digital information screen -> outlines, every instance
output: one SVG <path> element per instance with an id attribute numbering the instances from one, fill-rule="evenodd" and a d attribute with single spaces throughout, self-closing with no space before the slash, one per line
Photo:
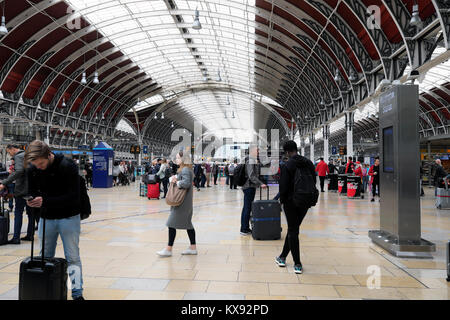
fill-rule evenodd
<path id="1" fill-rule="evenodd" d="M 392 126 L 383 129 L 383 164 L 382 162 L 384 172 L 388 172 L 390 173 L 394 172 L 394 160 L 393 139 L 393 128 Z"/>

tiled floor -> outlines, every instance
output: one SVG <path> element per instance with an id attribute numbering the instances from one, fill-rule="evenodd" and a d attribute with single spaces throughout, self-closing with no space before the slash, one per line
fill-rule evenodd
<path id="1" fill-rule="evenodd" d="M 445 243 L 450 237 L 450 211 L 439 211 L 434 208 L 433 190 L 426 188 L 427 195 L 422 201 L 422 237 L 436 243 L 437 250 L 432 260 L 403 259 L 395 258 L 370 242 L 367 234 L 368 230 L 379 228 L 379 202 L 372 203 L 367 200 L 349 200 L 334 193 L 322 193 L 318 205 L 309 211 L 301 227 L 301 257 L 305 273 L 299 276 L 293 273 L 291 256 L 287 258 L 288 268 L 279 268 L 274 262 L 274 257 L 281 252 L 283 241 L 255 241 L 249 236 L 240 236 L 239 229 L 243 194 L 241 190 L 229 190 L 222 180 L 220 185 L 194 192 L 194 224 L 196 231 L 199 254 L 195 256 L 182 256 L 181 252 L 189 243 L 186 231 L 178 230 L 173 257 L 161 258 L 155 254 L 167 244 L 167 229 L 165 225 L 170 209 L 163 200 L 149 200 L 138 196 L 138 185 L 108 189 L 93 189 L 89 190 L 93 211 L 92 217 L 82 223 L 82 232 L 80 244 L 84 279 L 84 294 L 86 299 L 230 299 L 234 300 L 283 299 L 450 299 L 450 286 L 445 279 Z M 20 261 L 29 254 L 30 243 L 23 241 L 21 245 L 9 245 L 0 247 L 0 299 L 17 299 L 18 272 Z M 375 266 L 380 274 L 378 289 L 369 287 L 376 283 L 368 272 L 369 266 Z M 284 240 L 287 225 L 283 216 L 282 223 Z M 61 242 L 57 250 L 57 256 L 63 256 Z M 271 196 L 278 191 L 273 187 Z"/>

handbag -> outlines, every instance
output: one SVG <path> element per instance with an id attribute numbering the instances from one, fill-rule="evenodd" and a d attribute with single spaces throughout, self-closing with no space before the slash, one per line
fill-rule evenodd
<path id="1" fill-rule="evenodd" d="M 175 182 L 171 182 L 169 186 L 168 191 L 166 195 L 166 203 L 171 206 L 179 206 L 182 204 L 187 193 L 187 189 L 180 189 Z"/>

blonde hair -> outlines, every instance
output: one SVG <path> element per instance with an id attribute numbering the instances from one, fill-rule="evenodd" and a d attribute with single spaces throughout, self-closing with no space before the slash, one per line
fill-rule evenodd
<path id="1" fill-rule="evenodd" d="M 192 163 L 190 158 L 189 155 L 184 155 L 182 150 L 177 155 L 180 157 L 181 161 L 181 163 L 179 169 L 177 170 L 178 174 L 184 167 L 186 167 L 192 170 Z"/>
<path id="2" fill-rule="evenodd" d="M 34 140 L 34 141 L 30 143 L 25 152 L 24 159 L 24 163 L 26 168 L 28 164 L 29 163 L 36 160 L 40 158 L 48 159 L 51 153 L 51 149 L 50 148 L 45 142 L 38 140 Z"/>

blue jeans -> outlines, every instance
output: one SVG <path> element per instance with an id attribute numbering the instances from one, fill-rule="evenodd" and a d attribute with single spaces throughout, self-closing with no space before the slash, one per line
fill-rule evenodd
<path id="1" fill-rule="evenodd" d="M 241 232 L 244 232 L 249 230 L 250 229 L 249 224 L 252 206 L 252 204 L 254 200 L 256 192 L 256 188 L 245 188 L 247 189 L 243 189 L 244 195 L 244 204 L 241 215 Z"/>
<path id="2" fill-rule="evenodd" d="M 23 220 L 23 215 L 24 209 L 26 209 L 29 219 L 33 219 L 30 211 L 30 208 L 26 206 L 26 201 L 21 197 L 15 197 L 15 201 L 14 222 L 14 232 L 13 239 L 20 239 L 21 232 Z M 31 236 L 33 233 L 32 225 L 30 222 L 28 225 L 27 232 L 27 236 Z"/>
<path id="3" fill-rule="evenodd" d="M 65 257 L 68 263 L 68 272 L 72 285 L 72 298 L 76 298 L 82 295 L 83 290 L 82 267 L 79 251 L 80 223 L 80 214 L 72 217 L 63 219 L 46 219 L 45 236 L 45 257 L 50 258 L 54 258 L 56 248 L 58 235 L 60 235 L 63 243 Z M 42 254 L 43 219 L 40 219 L 39 226 L 39 237 L 41 245 L 41 250 L 40 254 Z"/>

